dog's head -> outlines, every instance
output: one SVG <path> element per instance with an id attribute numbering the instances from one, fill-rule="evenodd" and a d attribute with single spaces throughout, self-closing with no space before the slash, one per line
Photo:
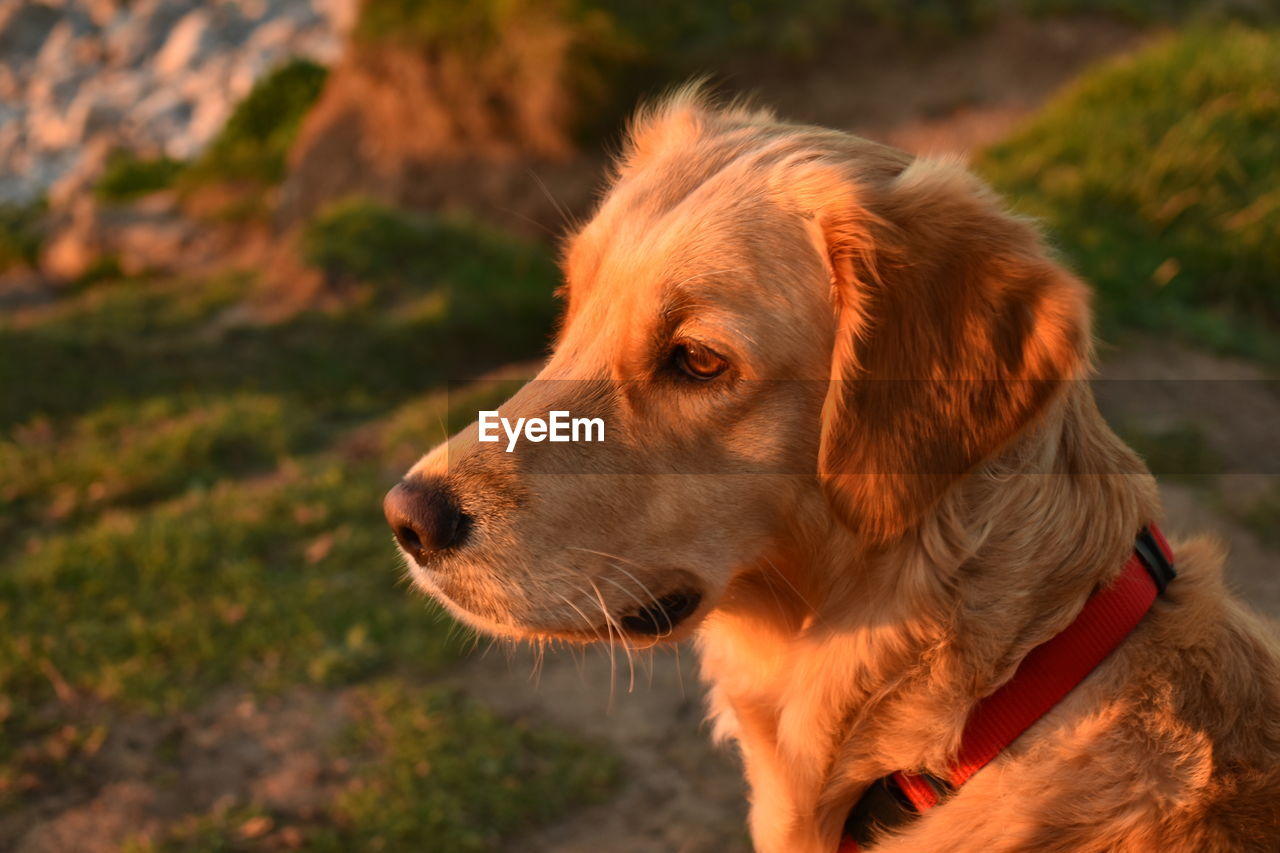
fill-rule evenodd
<path id="1" fill-rule="evenodd" d="M 765 557 L 785 538 L 818 538 L 833 524 L 851 531 L 860 548 L 882 548 L 918 525 L 949 487 L 1027 427 L 1053 398 L 1059 384 L 1081 372 L 1089 343 L 1085 289 L 1048 259 L 1033 228 L 1005 214 L 989 190 L 958 166 L 926 161 L 841 133 L 782 124 L 763 113 L 712 109 L 690 94 L 638 118 L 613 183 L 594 218 L 569 241 L 565 257 L 567 309 L 553 353 L 542 372 L 498 410 L 510 424 L 559 411 L 604 421 L 603 442 L 516 441 L 483 441 L 475 423 L 424 457 L 388 495 L 385 509 L 416 581 L 477 628 L 514 636 L 663 638 L 682 635 L 715 607 L 737 574 Z"/>

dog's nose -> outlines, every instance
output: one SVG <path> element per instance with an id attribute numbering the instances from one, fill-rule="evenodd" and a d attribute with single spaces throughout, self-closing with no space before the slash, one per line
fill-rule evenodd
<path id="1" fill-rule="evenodd" d="M 460 509 L 456 499 L 442 480 L 403 480 L 388 492 L 383 503 L 384 513 L 400 546 L 422 566 L 431 555 L 460 545 L 466 540 L 472 519 Z"/>

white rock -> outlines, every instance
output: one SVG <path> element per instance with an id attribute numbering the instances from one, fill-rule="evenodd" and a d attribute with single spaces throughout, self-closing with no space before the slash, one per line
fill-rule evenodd
<path id="1" fill-rule="evenodd" d="M 357 0 L 0 0 L 0 202 L 25 200 L 44 191 L 69 170 L 87 168 L 80 154 L 93 142 L 165 151 L 184 158 L 198 154 L 215 136 L 238 101 L 258 78 L 294 56 L 306 56 L 329 64 L 340 55 L 343 34 L 354 20 Z"/>
<path id="2" fill-rule="evenodd" d="M 152 63 L 157 73 L 163 75 L 170 75 L 193 65 L 210 46 L 212 35 L 210 31 L 210 13 L 205 9 L 196 9 L 184 16 L 173 29 Z"/>

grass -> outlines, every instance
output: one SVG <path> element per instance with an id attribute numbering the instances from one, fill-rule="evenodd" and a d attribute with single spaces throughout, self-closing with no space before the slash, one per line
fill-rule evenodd
<path id="1" fill-rule="evenodd" d="M 1208 438 L 1200 428 L 1192 424 L 1180 423 L 1160 427 L 1132 422 L 1117 424 L 1117 434 L 1146 461 L 1151 472 L 1157 476 L 1196 485 L 1204 485 L 1223 470 L 1223 461 L 1211 446 Z"/>
<path id="2" fill-rule="evenodd" d="M 99 285 L 27 319 L 0 323 L 0 385 L 7 389 L 0 401 L 0 428 L 9 429 L 41 414 L 54 419 L 119 402 L 192 391 L 208 395 L 245 391 L 279 396 L 285 404 L 314 418 L 353 418 L 384 411 L 412 394 L 541 350 L 553 317 L 556 268 L 544 248 L 476 226 L 406 216 L 408 238 L 420 233 L 431 237 L 421 247 L 408 239 L 377 265 L 359 261 L 368 232 L 323 218 L 316 227 L 327 242 L 314 258 L 337 276 L 355 282 L 351 307 L 341 312 L 311 311 L 275 327 L 224 325 L 223 321 L 247 295 L 250 283 L 243 274 L 229 274 L 203 282 L 140 279 Z M 400 215 L 379 209 L 377 222 Z M 32 369 L 40 370 L 41 382 L 26 381 Z"/>
<path id="3" fill-rule="evenodd" d="M 0 513 L 9 523 L 19 519 L 63 520 L 86 516 L 107 506 L 140 504 L 213 484 L 225 476 L 273 468 L 280 457 L 301 447 L 312 428 L 299 413 L 286 407 L 278 397 L 248 393 L 234 393 L 204 401 L 197 397 L 173 396 L 109 405 L 60 426 L 42 415 L 14 428 L 11 441 L 0 443 Z"/>
<path id="4" fill-rule="evenodd" d="M 1229 510 L 1263 542 L 1273 548 L 1280 548 L 1280 484 L 1273 484 L 1270 488 L 1244 506 L 1233 506 Z"/>
<path id="5" fill-rule="evenodd" d="M 172 187 L 184 168 L 184 163 L 165 156 L 153 157 L 140 157 L 130 151 L 118 150 L 112 153 L 94 187 L 95 195 L 101 200 L 111 202 L 125 202 Z"/>
<path id="6" fill-rule="evenodd" d="M 1084 75 L 1007 141 L 986 152 L 978 166 L 1025 211 L 1045 220 L 1069 260 L 1097 288 L 1105 334 L 1130 327 L 1280 364 L 1280 346 L 1275 331 L 1280 322 L 1280 245 L 1280 171 L 1280 137 L 1274 131 L 1280 124 L 1280 32 L 1230 28 L 1194 31 L 1165 39 L 1133 57 L 1110 62 Z"/>
<path id="7" fill-rule="evenodd" d="M 0 204 L 0 273 L 13 268 L 35 267 L 42 243 L 41 223 L 45 207 L 43 200 L 28 204 Z"/>
<path id="8" fill-rule="evenodd" d="M 429 688 L 398 693 L 397 675 L 429 680 L 458 657 L 451 622 L 407 588 L 380 511 L 381 494 L 415 456 L 510 387 L 450 391 L 449 381 L 485 368 L 474 352 L 499 363 L 538 354 L 550 330 L 556 269 L 544 249 L 474 226 L 352 204 L 315 225 L 324 238 L 315 259 L 350 289 L 341 305 L 265 326 L 235 319 L 254 292 L 252 276 L 234 273 L 201 280 L 149 278 L 109 281 L 66 293 L 58 302 L 0 317 L 0 601 L 0 811 L 17 810 L 67 786 L 97 785 L 92 757 L 118 720 L 139 715 L 156 720 L 195 707 L 226 687 L 271 692 L 302 685 L 357 691 L 365 700 L 348 748 L 368 751 L 351 784 L 307 830 L 319 849 L 367 849 L 380 837 L 388 849 L 477 850 L 603 785 L 611 765 L 571 738 L 496 718 L 483 708 Z M 209 818 L 175 849 L 243 849 L 233 812 Z M 402 240 L 378 244 L 385 263 L 361 253 L 365 240 L 390 224 Z"/>

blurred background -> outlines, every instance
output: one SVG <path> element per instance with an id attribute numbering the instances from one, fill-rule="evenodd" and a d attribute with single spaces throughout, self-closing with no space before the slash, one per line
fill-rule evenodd
<path id="1" fill-rule="evenodd" d="M 0 0 L 0 851 L 746 851 L 743 786 L 732 754 L 709 747 L 689 649 L 631 660 L 599 650 L 537 654 L 476 641 L 406 586 L 378 505 L 383 492 L 418 455 L 511 389 L 505 378 L 532 375 L 555 315 L 555 241 L 570 221 L 588 214 L 625 117 L 639 100 L 700 74 L 726 96 L 748 93 L 786 118 L 844 128 L 921 153 L 963 156 L 1022 212 L 1042 219 L 1063 256 L 1098 289 L 1102 403 L 1111 421 L 1162 477 L 1172 530 L 1217 529 L 1232 545 L 1231 584 L 1262 611 L 1280 615 L 1280 389 L 1280 3 L 1168 0 L 705 0 Z"/>

